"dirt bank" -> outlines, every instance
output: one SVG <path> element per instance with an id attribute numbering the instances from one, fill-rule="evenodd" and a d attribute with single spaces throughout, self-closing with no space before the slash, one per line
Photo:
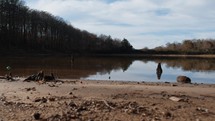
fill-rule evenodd
<path id="1" fill-rule="evenodd" d="M 34 82 L 23 82 L 22 79 L 19 81 L 11 82 L 0 80 L 0 120 L 7 121 L 29 121 L 33 120 L 56 121 L 60 120 L 65 121 L 100 121 L 104 120 L 111 121 L 164 121 L 166 120 L 173 121 L 213 121 L 215 118 L 215 85 L 197 84 L 158 83 L 127 82 L 101 81 L 75 80 L 64 80 L 61 82 L 56 83 L 52 82 L 41 84 Z"/>

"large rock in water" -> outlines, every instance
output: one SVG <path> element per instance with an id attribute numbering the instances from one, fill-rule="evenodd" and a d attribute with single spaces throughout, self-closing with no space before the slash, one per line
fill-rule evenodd
<path id="1" fill-rule="evenodd" d="M 191 83 L 191 79 L 189 77 L 185 76 L 178 76 L 177 78 L 177 82 L 184 83 Z"/>

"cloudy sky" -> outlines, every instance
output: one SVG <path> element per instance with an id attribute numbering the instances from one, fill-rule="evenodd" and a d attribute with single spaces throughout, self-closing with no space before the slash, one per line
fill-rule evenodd
<path id="1" fill-rule="evenodd" d="M 72 25 L 77 28 L 91 32 L 97 34 L 103 34 L 110 35 L 114 38 L 118 38 L 122 39 L 124 38 L 128 39 L 133 46 L 137 49 L 143 48 L 145 47 L 152 48 L 157 46 L 164 45 L 168 42 L 180 42 L 185 39 L 196 39 L 211 38 L 215 38 L 215 0 L 24 0 L 29 7 L 35 9 L 46 11 L 52 13 L 53 15 L 60 16 Z"/>

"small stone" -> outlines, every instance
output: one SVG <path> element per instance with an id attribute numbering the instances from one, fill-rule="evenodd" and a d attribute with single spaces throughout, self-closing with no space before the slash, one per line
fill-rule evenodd
<path id="1" fill-rule="evenodd" d="M 178 105 L 177 108 L 180 109 L 183 107 L 180 105 Z"/>
<path id="2" fill-rule="evenodd" d="M 77 105 L 73 102 L 71 101 L 69 104 L 70 107 L 76 107 Z"/>
<path id="3" fill-rule="evenodd" d="M 27 92 L 28 91 L 36 91 L 36 88 L 34 87 L 30 88 L 25 88 Z"/>
<path id="4" fill-rule="evenodd" d="M 50 97 L 49 100 L 49 101 L 53 101 L 51 102 L 55 101 L 55 98 L 54 97 Z"/>
<path id="5" fill-rule="evenodd" d="M 200 121 L 200 119 L 196 119 L 196 121 Z"/>
<path id="6" fill-rule="evenodd" d="M 171 86 L 176 87 L 174 86 L 179 86 L 175 84 L 171 84 Z"/>
<path id="7" fill-rule="evenodd" d="M 44 103 L 48 102 L 47 101 L 47 99 L 43 97 L 41 101 Z"/>
<path id="8" fill-rule="evenodd" d="M 177 82 L 182 83 L 191 83 L 191 79 L 189 77 L 185 76 L 178 76 L 177 78 Z"/>
<path id="9" fill-rule="evenodd" d="M 39 113 L 34 113 L 33 116 L 35 120 L 40 120 L 40 118 L 41 114 Z"/>
<path id="10" fill-rule="evenodd" d="M 46 103 L 47 101 L 47 99 L 43 97 L 42 98 L 38 98 L 38 97 L 34 99 L 34 102 L 39 102 Z"/>
<path id="11" fill-rule="evenodd" d="M 173 101 L 178 102 L 184 100 L 182 98 L 174 97 L 175 96 L 168 98 Z"/>
<path id="12" fill-rule="evenodd" d="M 199 111 L 207 113 L 209 112 L 208 109 L 199 107 L 197 107 L 196 110 Z"/>
<path id="13" fill-rule="evenodd" d="M 73 88 L 73 90 L 79 90 L 77 88 Z"/>
<path id="14" fill-rule="evenodd" d="M 172 114 L 170 112 L 166 112 L 165 115 L 166 119 L 168 119 L 172 117 Z"/>
<path id="15" fill-rule="evenodd" d="M 38 97 L 34 99 L 34 102 L 40 102 L 41 100 L 41 98 L 38 98 Z"/>

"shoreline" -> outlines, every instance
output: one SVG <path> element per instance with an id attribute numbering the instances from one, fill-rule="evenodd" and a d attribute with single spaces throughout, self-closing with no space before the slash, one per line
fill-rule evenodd
<path id="1" fill-rule="evenodd" d="M 56 53 L 57 54 L 51 53 L 50 54 L 44 53 L 28 53 L 12 54 L 1 53 L 0 55 L 6 57 L 44 57 L 42 56 L 49 57 L 70 57 L 72 55 L 79 57 L 85 56 L 88 57 L 135 57 L 137 58 L 142 57 L 153 58 L 157 57 L 160 58 L 164 57 L 169 58 L 215 58 L 215 54 L 147 54 L 149 53 L 141 54 L 137 53 L 125 54 L 124 53 L 120 54 L 72 54 Z"/>
<path id="2" fill-rule="evenodd" d="M 4 121 L 8 120 L 13 121 L 21 121 L 26 120 L 31 121 L 35 120 L 35 116 L 39 115 L 39 120 L 72 120 L 76 121 L 83 120 L 105 120 L 110 121 L 114 120 L 127 121 L 134 120 L 132 121 L 149 120 L 170 120 L 181 121 L 194 120 L 209 121 L 215 119 L 215 107 L 214 103 L 215 97 L 215 84 L 190 84 L 146 82 L 131 82 L 133 81 L 126 82 L 122 81 L 88 80 L 62 79 L 62 82 L 48 82 L 43 84 L 36 82 L 23 82 L 23 80 L 11 82 L 0 80 L 0 113 L 0 119 Z"/>

